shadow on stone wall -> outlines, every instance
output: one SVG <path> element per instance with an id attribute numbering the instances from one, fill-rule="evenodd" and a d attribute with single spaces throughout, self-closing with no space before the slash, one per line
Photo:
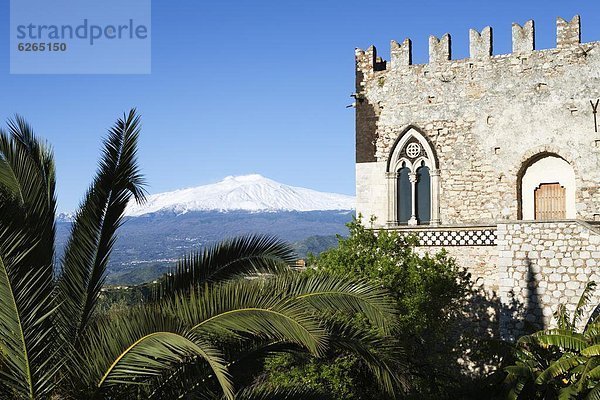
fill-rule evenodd
<path id="1" fill-rule="evenodd" d="M 525 259 L 526 266 L 525 276 L 520 279 L 515 278 L 515 281 L 525 280 L 525 285 L 515 283 L 515 288 L 520 291 L 517 293 L 512 289 L 508 294 L 508 304 L 501 305 L 501 311 L 499 325 L 499 334 L 502 339 L 509 342 L 514 342 L 520 337 L 546 328 L 544 318 L 541 297 L 539 290 L 539 281 L 536 277 L 533 264 L 529 258 Z"/>
<path id="2" fill-rule="evenodd" d="M 526 259 L 527 269 L 527 273 L 526 277 L 527 287 L 525 295 L 525 315 L 523 330 L 521 334 L 525 334 L 545 329 L 545 324 L 540 294 L 538 289 L 539 285 L 539 282 L 536 277 L 532 267 L 532 261 L 528 258 Z"/>
<path id="3" fill-rule="evenodd" d="M 506 376 L 504 368 L 514 364 L 514 344 L 521 336 L 546 328 L 542 306 L 542 294 L 539 285 L 539 272 L 533 262 L 528 259 L 517 267 L 512 268 L 510 278 L 515 280 L 514 289 L 501 298 L 496 288 L 484 287 L 484 278 L 475 279 L 470 278 L 470 295 L 464 300 L 462 312 L 453 332 L 448 332 L 449 341 L 456 345 L 453 349 L 454 355 L 451 360 L 451 365 L 455 365 L 456 378 L 468 384 L 461 384 L 460 391 L 456 393 L 454 398 L 471 399 L 487 398 L 491 399 L 502 398 L 503 382 Z"/>
<path id="4" fill-rule="evenodd" d="M 463 322 L 461 327 L 465 345 L 463 351 L 465 355 L 465 364 L 472 373 L 476 376 L 486 375 L 495 370 L 497 366 L 503 365 L 503 361 L 511 355 L 512 345 L 501 333 L 501 326 L 510 318 L 510 325 L 514 326 L 520 323 L 518 317 L 524 314 L 524 305 L 517 300 L 516 296 L 512 296 L 508 304 L 503 303 L 495 291 L 486 290 L 481 283 L 475 282 L 472 289 L 472 294 L 467 303 Z"/>
<path id="5" fill-rule="evenodd" d="M 356 111 L 356 152 L 356 163 L 374 162 L 377 161 L 375 155 L 376 151 L 377 129 L 377 125 L 379 117 L 379 110 L 366 99 L 357 100 Z"/>
<path id="6" fill-rule="evenodd" d="M 506 318 L 516 318 L 510 322 L 514 327 L 518 322 L 517 317 L 524 314 L 526 306 L 518 301 L 516 296 L 512 296 L 508 303 L 502 301 L 495 291 L 484 288 L 483 282 L 478 280 L 472 283 L 471 295 L 465 303 L 463 318 L 459 323 L 459 336 L 457 349 L 458 361 L 457 369 L 461 371 L 460 380 L 469 384 L 462 384 L 460 393 L 455 393 L 455 398 L 468 399 L 479 399 L 484 398 L 493 399 L 500 398 L 498 390 L 502 387 L 501 382 L 505 379 L 504 368 L 513 362 L 513 344 L 501 336 L 501 321 L 506 322 Z"/>
<path id="7" fill-rule="evenodd" d="M 472 294 L 466 305 L 464 319 L 461 325 L 463 340 L 459 341 L 462 345 L 461 350 L 464 356 L 461 362 L 471 372 L 474 377 L 488 376 L 495 371 L 500 372 L 506 365 L 511 363 L 513 344 L 519 337 L 545 328 L 539 285 L 531 260 L 527 260 L 527 269 L 523 277 L 527 283 L 526 288 L 520 293 L 510 292 L 507 299 L 502 300 L 494 290 L 486 290 L 481 282 L 475 281 L 472 288 Z"/>

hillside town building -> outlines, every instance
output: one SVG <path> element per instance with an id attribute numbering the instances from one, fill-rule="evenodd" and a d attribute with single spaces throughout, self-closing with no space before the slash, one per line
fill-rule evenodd
<path id="1" fill-rule="evenodd" d="M 588 279 L 600 281 L 600 114 L 600 42 L 581 43 L 580 19 L 577 15 L 570 22 L 558 17 L 556 49 L 536 50 L 534 21 L 512 25 L 512 54 L 494 55 L 492 28 L 470 31 L 470 58 L 453 60 L 450 35 L 429 38 L 429 64 L 413 65 L 410 39 L 398 43 L 392 40 L 390 61 L 381 59 L 373 46 L 356 52 L 356 175 L 357 211 L 367 220 L 372 216 L 376 217 L 374 228 L 397 230 L 417 235 L 421 251 L 433 252 L 444 248 L 504 303 L 516 300 L 527 305 L 527 320 L 547 326 L 551 324 L 552 313 L 561 302 L 573 309 Z M 523 325 L 506 315 L 500 317 L 500 330 L 505 337 L 512 338 Z"/>

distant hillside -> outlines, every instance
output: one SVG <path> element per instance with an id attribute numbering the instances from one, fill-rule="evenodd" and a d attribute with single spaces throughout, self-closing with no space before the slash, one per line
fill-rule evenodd
<path id="1" fill-rule="evenodd" d="M 111 266 L 111 272 L 107 279 L 107 284 L 116 285 L 133 285 L 145 282 L 150 282 L 165 273 L 170 271 L 176 263 L 175 261 L 149 261 L 139 263 L 134 266 L 125 266 L 123 269 L 118 266 Z M 308 254 L 317 255 L 324 251 L 337 246 L 338 240 L 336 235 L 324 236 L 312 236 L 292 244 L 298 254 L 299 258 L 306 258 Z"/>
<path id="2" fill-rule="evenodd" d="M 327 250 L 332 248 L 337 247 L 338 243 L 337 235 L 331 235 L 327 236 L 319 235 L 315 235 L 307 238 L 301 241 L 294 243 L 294 246 L 300 258 L 306 258 L 308 254 L 317 255 Z"/>

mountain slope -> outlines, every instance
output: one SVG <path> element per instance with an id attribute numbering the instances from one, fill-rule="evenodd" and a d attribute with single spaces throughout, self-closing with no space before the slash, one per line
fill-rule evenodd
<path id="1" fill-rule="evenodd" d="M 286 185 L 255 174 L 242 176 L 230 176 L 217 183 L 208 185 L 162 193 L 149 196 L 146 204 L 142 205 L 130 204 L 126 212 L 127 216 L 139 216 L 159 212 L 172 212 L 176 214 L 183 214 L 194 211 L 237 211 L 242 210 L 255 212 L 262 211 L 300 211 L 349 210 L 354 209 L 354 197 L 340 194 L 318 192 L 314 190 Z"/>

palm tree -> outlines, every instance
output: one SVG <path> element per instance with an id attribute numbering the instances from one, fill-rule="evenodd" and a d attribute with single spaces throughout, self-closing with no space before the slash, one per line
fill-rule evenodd
<path id="1" fill-rule="evenodd" d="M 34 135 L 30 126 L 20 116 L 9 122 L 7 130 L 0 130 L 0 397 L 8 399 L 83 398 L 112 399 L 130 398 L 169 399 L 176 398 L 233 399 L 236 395 L 235 380 L 237 372 L 267 355 L 284 351 L 306 351 L 317 357 L 332 346 L 342 346 L 356 352 L 391 397 L 402 384 L 398 372 L 399 366 L 388 362 L 385 354 L 391 351 L 384 338 L 395 313 L 393 303 L 385 291 L 353 278 L 319 275 L 308 276 L 291 272 L 285 267 L 295 258 L 289 246 L 272 237 L 248 236 L 226 241 L 183 259 L 174 274 L 162 279 L 150 301 L 118 312 L 103 313 L 98 310 L 98 301 L 118 228 L 124 221 L 124 211 L 130 201 L 144 202 L 144 184 L 136 158 L 140 119 L 135 110 L 130 110 L 108 133 L 98 171 L 77 212 L 63 258 L 55 263 L 55 170 L 52 150 Z M 306 390 L 284 391 L 262 386 L 256 382 L 248 388 L 237 388 L 238 399 L 324 398 Z M 339 325 L 332 317 L 341 312 L 364 314 L 370 329 Z M 271 274 L 255 280 L 258 272 Z"/>
<path id="2" fill-rule="evenodd" d="M 572 315 L 561 305 L 554 315 L 558 328 L 540 331 L 522 337 L 518 340 L 516 350 L 516 364 L 506 368 L 507 375 L 506 382 L 510 388 L 508 399 L 581 399 L 600 400 L 600 319 L 595 315 L 589 318 L 584 328 L 579 330 L 582 317 L 596 287 L 595 282 L 591 281 L 586 286 Z"/>

